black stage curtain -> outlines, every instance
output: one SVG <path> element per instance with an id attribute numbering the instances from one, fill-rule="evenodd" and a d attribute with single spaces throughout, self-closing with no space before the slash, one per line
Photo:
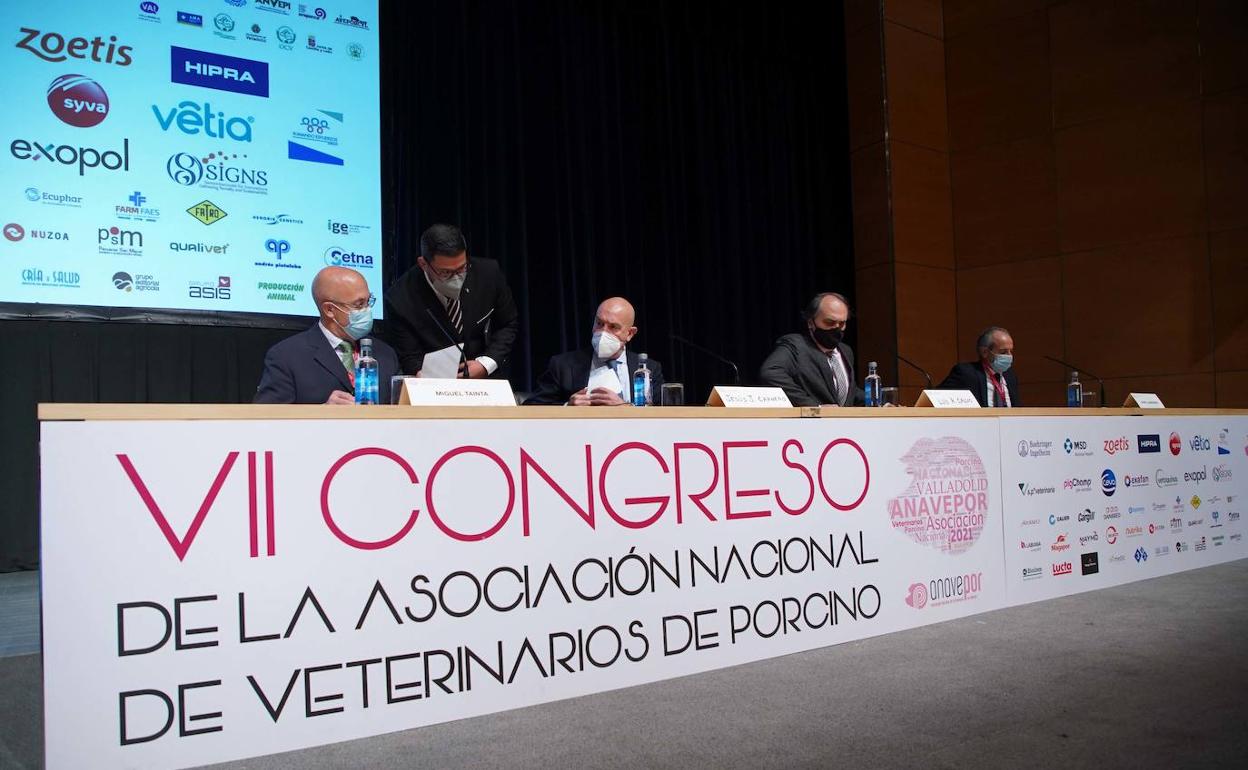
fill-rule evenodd
<path id="1" fill-rule="evenodd" d="M 470 253 L 500 259 L 519 304 L 523 331 L 509 372 L 514 388 L 528 390 L 552 354 L 587 343 L 594 309 L 600 299 L 619 293 L 635 303 L 640 332 L 632 347 L 662 361 L 667 380 L 685 382 L 687 401 L 701 403 L 713 383 L 729 380 L 727 368 L 672 341 L 675 332 L 736 360 L 748 384 L 777 335 L 797 328 L 798 307 L 817 290 L 853 291 L 841 4 L 572 0 L 382 0 L 383 220 L 386 283 L 413 264 L 422 227 L 437 221 L 458 223 L 469 238 Z M 0 570 L 37 566 L 37 401 L 233 402 L 251 400 L 265 348 L 290 331 L 109 322 L 3 321 L 0 336 L 10 342 L 0 410 Z"/>

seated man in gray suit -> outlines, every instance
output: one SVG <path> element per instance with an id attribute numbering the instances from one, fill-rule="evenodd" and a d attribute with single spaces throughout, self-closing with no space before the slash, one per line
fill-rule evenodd
<path id="1" fill-rule="evenodd" d="M 364 277 L 355 270 L 341 267 L 326 267 L 317 274 L 312 284 L 312 294 L 320 315 L 319 321 L 308 329 L 276 344 L 266 354 L 263 373 L 254 398 L 254 403 L 308 403 L 353 404 L 355 362 L 359 355 L 358 341 L 370 333 L 372 325 L 372 307 L 375 300 Z M 397 356 L 392 348 L 381 340 L 373 339 L 373 356 L 378 362 L 379 402 L 390 404 L 390 377 L 399 373 Z"/>
<path id="2" fill-rule="evenodd" d="M 760 384 L 782 388 L 794 406 L 862 406 L 865 401 L 864 391 L 855 384 L 853 351 L 841 340 L 850 316 L 849 304 L 841 294 L 825 292 L 816 295 L 802 312 L 805 328 L 803 332 L 787 334 L 778 339 L 775 347 L 763 363 L 760 372 Z"/>

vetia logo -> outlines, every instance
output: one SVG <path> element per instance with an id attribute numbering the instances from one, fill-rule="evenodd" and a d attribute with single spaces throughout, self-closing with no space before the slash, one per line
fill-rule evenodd
<path id="1" fill-rule="evenodd" d="M 916 609 L 923 609 L 928 604 L 928 595 L 926 585 L 922 583 L 912 583 L 908 589 L 907 595 L 904 602 L 909 606 Z"/>
<path id="2" fill-rule="evenodd" d="M 1137 436 L 1137 449 L 1138 453 L 1159 453 L 1161 450 L 1160 437 L 1158 434 L 1141 434 Z"/>
<path id="3" fill-rule="evenodd" d="M 174 124 L 183 134 L 198 135 L 202 132 L 206 136 L 213 139 L 227 137 L 236 141 L 251 142 L 254 117 L 227 117 L 224 112 L 214 111 L 208 102 L 199 103 L 187 100 L 179 103 L 177 107 L 164 111 L 155 104 L 151 105 L 152 111 L 162 129 L 167 132 Z"/>
<path id="4" fill-rule="evenodd" d="M 1051 565 L 1052 575 L 1055 576 L 1070 575 L 1073 571 L 1073 566 L 1071 562 L 1067 561 L 1060 563 L 1054 563 Z"/>
<path id="5" fill-rule="evenodd" d="M 1194 451 L 1210 451 L 1212 446 L 1210 439 L 1195 434 L 1189 441 L 1189 447 Z"/>
<path id="6" fill-rule="evenodd" d="M 19 31 L 25 35 L 15 46 L 21 49 L 27 50 L 42 60 L 50 62 L 61 62 L 71 58 L 128 67 L 133 61 L 130 55 L 133 49 L 127 45 L 117 46 L 117 36 L 110 36 L 107 43 L 98 35 L 92 39 L 78 37 L 67 39 L 61 34 L 54 32 L 43 33 L 39 30 L 23 27 Z M 101 48 L 105 49 L 101 58 Z"/>
<path id="7" fill-rule="evenodd" d="M 171 81 L 175 83 L 251 95 L 265 98 L 269 97 L 269 76 L 268 63 L 192 49 L 171 46 Z"/>
<path id="8" fill-rule="evenodd" d="M 99 124 L 107 117 L 109 110 L 109 102 L 106 92 L 96 81 L 82 75 L 70 74 L 58 77 L 49 86 L 47 92 L 47 102 L 53 113 L 64 123 L 81 128 L 92 127 Z"/>
<path id="9" fill-rule="evenodd" d="M 1103 448 L 1107 454 L 1112 455 L 1120 451 L 1129 451 L 1131 447 L 1128 437 L 1120 437 L 1120 438 L 1104 441 Z"/>
<path id="10" fill-rule="evenodd" d="M 1176 456 L 1180 454 L 1182 447 L 1181 438 L 1177 432 L 1171 432 L 1169 439 L 1169 448 L 1172 455 Z"/>

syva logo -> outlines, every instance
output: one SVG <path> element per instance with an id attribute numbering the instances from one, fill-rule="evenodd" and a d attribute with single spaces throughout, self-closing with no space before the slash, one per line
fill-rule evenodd
<path id="1" fill-rule="evenodd" d="M 183 133 L 189 135 L 198 135 L 202 132 L 206 136 L 213 139 L 226 138 L 242 142 L 251 142 L 254 117 L 227 117 L 224 112 L 213 110 L 209 102 L 200 103 L 187 100 L 165 111 L 157 105 L 151 105 L 152 112 L 163 131 L 167 131 L 173 126 Z"/>
<path id="2" fill-rule="evenodd" d="M 109 36 L 107 43 L 98 35 L 91 39 L 76 37 L 67 39 L 59 33 L 55 32 L 44 33 L 36 29 L 23 27 L 19 30 L 24 36 L 16 43 L 16 47 L 26 50 L 47 62 L 61 62 L 71 58 L 128 67 L 133 60 L 130 54 L 133 50 L 131 46 L 125 45 L 117 46 L 117 36 Z"/>
<path id="3" fill-rule="evenodd" d="M 47 92 L 47 99 L 50 109 L 63 122 L 74 127 L 85 128 L 96 126 L 107 117 L 109 110 L 109 102 L 106 92 L 96 81 L 82 75 L 70 74 L 58 77 L 50 85 Z"/>

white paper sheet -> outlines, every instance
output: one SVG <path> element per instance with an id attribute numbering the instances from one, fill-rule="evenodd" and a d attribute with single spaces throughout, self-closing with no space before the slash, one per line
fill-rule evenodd
<path id="1" fill-rule="evenodd" d="M 461 354 L 460 346 L 448 346 L 448 347 L 429 353 L 425 355 L 420 376 L 424 377 L 452 379 L 457 378 Z"/>
<path id="2" fill-rule="evenodd" d="M 621 387 L 619 379 L 614 370 L 607 366 L 600 366 L 592 368 L 588 382 L 587 389 L 591 391 L 598 387 L 603 387 L 613 392 L 619 392 Z"/>

